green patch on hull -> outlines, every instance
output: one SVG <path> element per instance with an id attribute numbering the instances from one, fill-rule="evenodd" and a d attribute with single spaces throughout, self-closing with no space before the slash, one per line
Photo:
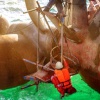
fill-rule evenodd
<path id="1" fill-rule="evenodd" d="M 21 90 L 21 86 L 19 86 L 17 87 L 4 90 L 1 90 L 0 93 L 0 100 L 61 100 L 60 97 L 60 95 L 56 88 L 55 88 L 53 84 L 49 83 L 40 83 L 39 85 L 39 89 L 37 93 L 36 90 L 36 86 L 32 86 L 28 88 Z M 100 94 L 98 93 L 94 90 L 89 87 L 81 78 L 79 74 L 76 75 L 71 78 L 71 79 L 73 86 L 76 88 L 77 92 L 71 95 L 66 94 L 66 96 L 61 99 L 63 100 L 88 100 L 86 99 L 91 100 L 100 100 Z M 30 84 L 34 83 L 31 81 L 27 83 L 22 86 L 26 85 L 25 86 L 29 84 Z"/>

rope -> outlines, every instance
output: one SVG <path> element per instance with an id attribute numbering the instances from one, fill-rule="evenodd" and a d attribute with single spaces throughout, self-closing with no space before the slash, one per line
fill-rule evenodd
<path id="1" fill-rule="evenodd" d="M 63 63 L 63 23 L 62 21 L 61 28 L 61 63 Z"/>
<path id="2" fill-rule="evenodd" d="M 40 12 L 38 10 L 38 29 L 37 42 L 37 71 L 38 69 L 39 57 L 39 36 L 40 38 L 39 34 L 40 30 L 39 32 L 40 28 L 40 23 L 39 25 L 40 21 Z"/>
<path id="3" fill-rule="evenodd" d="M 63 36 L 64 34 L 63 29 L 64 23 L 65 21 L 63 16 L 60 21 L 62 22 L 60 22 L 61 24 L 60 23 L 61 29 L 61 63 L 63 63 Z M 65 2 L 65 5 L 63 1 L 62 0 L 62 3 L 65 8 L 65 12 L 63 13 L 67 14 L 66 13 L 67 2 Z"/>

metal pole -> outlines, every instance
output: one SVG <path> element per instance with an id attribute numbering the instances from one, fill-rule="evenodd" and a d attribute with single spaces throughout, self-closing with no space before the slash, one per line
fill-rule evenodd
<path id="1" fill-rule="evenodd" d="M 40 28 L 40 24 L 39 26 L 40 20 L 40 11 L 38 9 L 38 28 L 37 41 L 37 71 L 38 69 L 39 57 L 39 34 L 40 30 L 39 32 Z"/>
<path id="2" fill-rule="evenodd" d="M 25 12 L 22 13 L 25 14 L 29 12 L 35 11 L 39 8 L 37 7 L 38 8 L 28 10 Z M 40 7 L 42 8 L 46 7 L 44 6 L 45 7 Z"/>
<path id="3" fill-rule="evenodd" d="M 41 9 L 40 5 L 39 5 L 38 1 L 36 1 L 39 9 L 44 18 L 44 20 L 45 20 L 47 25 L 49 29 L 52 34 L 53 39 L 57 46 L 58 46 L 58 44 L 53 32 L 51 28 L 50 29 L 50 25 L 49 25 L 44 13 L 43 12 Z"/>

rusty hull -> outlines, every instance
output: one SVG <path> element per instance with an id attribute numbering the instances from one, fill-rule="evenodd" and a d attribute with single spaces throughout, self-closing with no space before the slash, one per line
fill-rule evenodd
<path id="1" fill-rule="evenodd" d="M 15 86 L 25 83 L 24 79 L 23 81 L 23 76 L 34 72 L 36 71 L 36 66 L 33 65 L 29 63 L 23 61 L 23 58 L 36 62 L 37 56 L 36 58 L 37 38 L 38 30 L 37 25 L 37 21 L 34 22 L 34 14 L 30 13 L 30 16 L 33 22 L 32 24 L 25 23 L 13 24 L 10 26 L 7 34 L 17 34 L 18 36 L 18 40 L 16 41 L 13 39 L 9 38 L 5 38 L 1 36 L 0 37 L 0 82 L 3 84 L 0 84 L 0 88 L 3 89 L 9 88 Z M 95 38 L 94 37 L 95 30 L 98 30 L 100 27 L 97 23 L 100 19 L 100 14 L 98 14 L 100 11 L 99 9 L 97 13 L 95 16 L 98 16 L 95 21 L 96 27 L 91 31 L 93 23 L 89 24 L 88 22 L 88 18 L 86 6 L 86 0 L 73 0 L 72 7 L 72 19 L 71 17 L 72 25 L 72 29 L 74 29 L 76 31 L 77 37 L 81 39 L 82 41 L 82 43 L 76 44 L 78 43 L 74 43 L 68 39 L 66 44 L 65 42 L 64 44 L 64 49 L 66 55 L 68 48 L 68 46 L 72 55 L 73 55 L 79 60 L 79 64 L 80 68 L 79 67 L 79 72 L 82 77 L 87 84 L 97 91 L 100 92 L 100 45 L 100 37 L 99 32 L 100 34 L 100 28 L 99 30 Z M 39 50 L 39 58 L 40 62 L 46 57 L 45 63 L 47 63 L 50 59 L 50 52 L 53 47 L 56 46 L 55 42 L 54 42 L 51 34 L 49 30 L 49 29 L 42 27 L 41 26 L 40 32 L 40 36 L 39 40 L 40 45 Z M 58 30 L 55 29 L 57 28 L 52 28 L 53 32 L 54 32 L 57 39 L 58 41 L 59 39 L 59 34 Z M 34 6 L 32 5 L 35 1 L 36 0 L 24 0 L 26 1 L 30 1 L 31 5 L 29 6 L 30 5 L 26 4 L 28 11 L 30 8 L 28 9 L 28 6 L 34 8 Z M 43 25 L 42 21 L 41 20 L 41 25 Z"/>

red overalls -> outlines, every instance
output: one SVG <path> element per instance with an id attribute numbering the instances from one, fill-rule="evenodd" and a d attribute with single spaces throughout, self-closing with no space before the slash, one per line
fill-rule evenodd
<path id="1" fill-rule="evenodd" d="M 72 94 L 73 93 L 76 92 L 76 89 L 72 87 L 71 82 L 70 82 L 70 75 L 69 72 L 67 68 L 68 68 L 68 64 L 67 63 L 64 63 L 64 65 L 67 64 L 67 66 L 65 66 L 66 67 L 60 70 L 56 70 L 54 71 L 55 73 L 54 76 L 51 77 L 51 80 L 55 87 L 57 88 L 58 91 L 62 94 L 63 97 L 65 93 L 69 93 L 69 94 Z M 67 68 L 66 68 L 67 67 Z"/>

